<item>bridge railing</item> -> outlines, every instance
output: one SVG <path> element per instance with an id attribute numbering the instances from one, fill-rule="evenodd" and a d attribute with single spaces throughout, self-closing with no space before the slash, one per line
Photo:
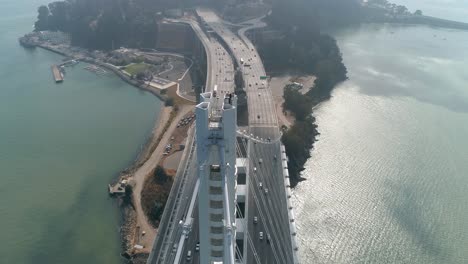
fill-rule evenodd
<path id="1" fill-rule="evenodd" d="M 293 252 L 294 264 L 299 264 L 298 257 L 298 246 L 296 230 L 295 217 L 291 200 L 291 194 L 290 181 L 287 162 L 288 161 L 285 150 L 285 146 L 281 143 L 281 157 L 283 172 L 285 188 L 286 188 L 286 195 L 287 207 L 289 222 L 291 240 L 292 248 Z"/>

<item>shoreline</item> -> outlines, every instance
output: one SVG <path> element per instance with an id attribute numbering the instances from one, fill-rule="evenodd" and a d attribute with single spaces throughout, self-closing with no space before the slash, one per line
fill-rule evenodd
<path id="1" fill-rule="evenodd" d="M 39 43 L 35 43 L 34 45 L 29 47 L 24 48 L 38 47 L 63 56 L 69 58 L 73 59 L 104 68 L 112 72 L 119 77 L 125 82 L 143 91 L 149 92 L 158 98 L 162 101 L 165 102 L 168 98 L 161 94 L 157 91 L 153 89 L 149 88 L 149 86 L 145 84 L 140 84 L 136 81 L 132 80 L 118 69 L 116 66 L 110 64 L 97 61 L 94 59 L 86 57 L 77 57 L 73 55 L 46 45 Z"/>
<path id="2" fill-rule="evenodd" d="M 136 156 L 134 161 L 130 163 L 128 167 L 120 170 L 115 178 L 111 180 L 111 184 L 133 176 L 131 175 L 146 164 L 158 147 L 174 122 L 177 116 L 183 115 L 187 111 L 187 107 L 182 106 L 183 110 L 175 111 L 173 107 L 167 107 L 163 104 L 168 98 L 157 91 L 144 84 L 141 85 L 137 82 L 130 79 L 117 68 L 108 64 L 100 62 L 90 58 L 82 57 L 78 58 L 75 56 L 49 46 L 38 43 L 26 46 L 21 43 L 26 49 L 38 47 L 43 49 L 60 55 L 64 57 L 78 60 L 107 69 L 118 76 L 123 81 L 140 90 L 150 93 L 158 98 L 163 103 L 159 109 L 159 116 L 154 122 L 153 128 L 151 133 L 142 145 L 141 149 Z M 135 242 L 136 233 L 138 225 L 138 216 L 135 207 L 135 193 L 132 194 L 132 204 L 126 204 L 121 197 L 118 197 L 117 204 L 117 208 L 120 216 L 119 223 L 119 228 L 121 253 L 121 257 L 125 259 L 127 263 L 145 263 L 149 254 L 145 252 L 136 252 L 132 253 Z M 152 228 L 153 234 L 151 240 L 153 240 L 158 229 Z M 151 237 L 151 234 L 147 234 L 146 237 Z M 145 221 L 148 222 L 145 215 Z"/>
<path id="3" fill-rule="evenodd" d="M 148 257 L 146 252 L 132 253 L 136 238 L 139 237 L 139 233 L 137 233 L 139 224 L 138 215 L 136 208 L 137 199 L 135 199 L 136 192 L 133 192 L 131 204 L 124 204 L 122 198 L 118 197 L 119 209 L 121 213 L 121 226 L 120 230 L 121 244 L 121 254 L 131 263 L 139 263 L 138 259 L 142 258 L 144 261 Z M 153 152 L 154 148 L 158 146 L 161 141 L 161 137 L 167 132 L 166 126 L 172 124 L 171 115 L 173 112 L 173 107 L 162 107 L 158 120 L 154 125 L 152 133 L 137 156 L 136 160 L 127 169 L 123 170 L 115 180 L 120 181 L 124 179 L 131 179 L 134 183 L 134 173 L 140 169 L 148 160 Z M 146 237 L 151 237 L 156 235 L 157 229 L 152 228 L 148 228 Z M 143 183 L 146 178 L 145 176 Z"/>
<path id="4" fill-rule="evenodd" d="M 58 54 L 67 58 L 71 58 L 77 60 L 82 61 L 89 64 L 97 66 L 102 67 L 110 71 L 114 74 L 118 76 L 121 80 L 142 91 L 150 93 L 155 96 L 164 103 L 168 98 L 155 90 L 150 88 L 146 84 L 141 85 L 137 82 L 132 80 L 127 76 L 121 72 L 117 68 L 106 63 L 98 62 L 92 59 L 88 58 L 76 58 L 76 56 L 71 55 L 57 49 L 37 43 L 33 47 L 38 47 L 51 52 Z M 145 143 L 143 143 L 142 148 L 136 156 L 135 161 L 128 167 L 122 170 L 121 173 L 126 171 L 130 171 L 141 166 L 148 158 L 151 147 L 156 133 L 161 123 L 160 121 L 163 120 L 160 115 L 157 120 L 154 124 L 151 135 L 147 139 Z M 164 109 L 167 108 L 163 103 L 160 108 L 160 112 L 164 112 Z M 145 154 L 145 156 L 141 155 Z"/>
<path id="5" fill-rule="evenodd" d="M 275 104 L 279 122 L 280 130 L 289 129 L 296 125 L 297 121 L 292 112 L 284 109 L 283 105 L 284 101 L 284 97 L 283 96 L 286 85 L 296 82 L 303 84 L 303 87 L 300 92 L 305 94 L 315 87 L 311 86 L 316 77 L 310 74 L 288 73 L 284 73 L 274 74 L 270 73 L 271 75 L 270 85 Z M 311 145 L 307 147 L 309 151 L 309 155 L 306 159 L 307 162 L 312 156 L 315 142 L 318 141 L 318 137 L 320 133 L 315 119 L 313 110 L 322 103 L 330 99 L 332 97 L 320 97 L 312 106 L 312 110 L 311 114 L 313 118 L 311 123 L 312 129 L 312 133 L 310 136 Z M 307 178 L 302 177 L 300 172 L 297 179 L 290 178 L 292 188 L 296 187 L 301 182 L 307 180 Z M 333 87 L 334 90 L 337 87 L 338 84 Z"/>

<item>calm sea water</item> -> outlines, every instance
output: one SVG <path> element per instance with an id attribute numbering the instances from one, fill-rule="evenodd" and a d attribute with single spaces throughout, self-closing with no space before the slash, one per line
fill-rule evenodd
<path id="1" fill-rule="evenodd" d="M 366 25 L 335 33 L 344 56 L 350 79 L 335 90 L 331 100 L 323 104 L 315 111 L 321 135 L 311 158 L 306 165 L 305 176 L 308 180 L 300 184 L 294 192 L 302 263 L 384 263 L 459 264 L 468 263 L 468 167 L 468 32 L 416 26 Z"/>
<path id="2" fill-rule="evenodd" d="M 131 163 L 150 132 L 156 118 L 160 103 L 154 96 L 139 91 L 112 75 L 99 77 L 83 69 L 83 63 L 69 69 L 64 84 L 56 85 L 52 79 L 50 66 L 62 60 L 60 56 L 38 49 L 33 51 L 25 50 L 18 45 L 17 37 L 30 30 L 35 19 L 37 6 L 48 1 L 29 0 L 25 1 L 3 0 L 0 5 L 0 194 L 0 263 L 120 263 L 120 244 L 118 231 L 119 217 L 117 205 L 107 196 L 107 185 L 120 171 Z"/>

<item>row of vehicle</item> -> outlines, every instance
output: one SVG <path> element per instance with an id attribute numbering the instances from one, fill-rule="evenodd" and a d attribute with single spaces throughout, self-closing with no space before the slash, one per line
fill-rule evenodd
<path id="1" fill-rule="evenodd" d="M 189 261 L 191 260 L 192 256 L 192 252 L 190 249 L 187 253 L 186 260 Z M 195 251 L 198 252 L 200 249 L 200 244 L 198 241 L 195 247 Z M 188 238 L 187 236 L 186 238 Z"/>
<path id="2" fill-rule="evenodd" d="M 192 258 L 192 252 L 190 249 L 187 253 L 186 258 L 187 261 L 190 261 Z M 172 253 L 176 254 L 175 253 L 177 252 L 178 244 L 174 244 L 172 249 Z M 198 241 L 195 248 L 196 253 L 197 252 L 200 250 L 200 244 Z M 186 236 L 186 240 L 188 237 L 189 236 Z"/>
<path id="3" fill-rule="evenodd" d="M 263 231 L 259 232 L 259 240 L 263 240 L 264 236 L 263 234 L 265 233 L 261 232 Z M 258 223 L 258 218 L 259 217 L 255 216 L 253 218 L 253 223 L 256 224 Z M 270 234 L 267 234 L 267 239 L 266 237 L 267 243 L 270 243 L 271 238 Z"/>
<path id="4" fill-rule="evenodd" d="M 165 146 L 165 152 L 162 154 L 165 156 L 169 154 L 172 149 L 173 145 L 171 144 L 169 144 Z"/>
<path id="5" fill-rule="evenodd" d="M 267 234 L 266 240 L 268 244 L 270 243 L 271 239 L 271 238 L 270 234 Z M 259 234 L 259 239 L 262 240 L 263 240 L 264 236 L 262 231 L 260 231 Z"/>
<path id="6" fill-rule="evenodd" d="M 191 114 L 185 117 L 181 120 L 179 122 L 177 125 L 177 128 L 182 127 L 180 126 L 184 126 L 192 122 L 192 121 L 195 117 L 195 114 Z"/>

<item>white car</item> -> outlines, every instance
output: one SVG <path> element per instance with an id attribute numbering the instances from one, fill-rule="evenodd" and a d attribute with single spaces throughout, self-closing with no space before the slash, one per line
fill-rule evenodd
<path id="1" fill-rule="evenodd" d="M 263 232 L 259 232 L 259 239 L 262 240 L 263 240 Z"/>

